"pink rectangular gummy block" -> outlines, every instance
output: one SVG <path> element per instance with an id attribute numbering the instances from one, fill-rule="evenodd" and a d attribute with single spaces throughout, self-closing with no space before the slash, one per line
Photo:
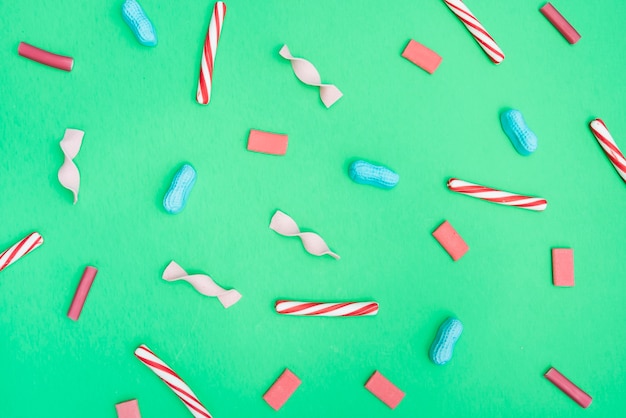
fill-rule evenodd
<path id="1" fill-rule="evenodd" d="M 285 369 L 281 375 L 268 390 L 264 395 L 263 398 L 274 410 L 278 411 L 292 395 L 301 383 L 301 380 L 288 369 Z"/>
<path id="2" fill-rule="evenodd" d="M 141 417 L 138 405 L 138 401 L 136 399 L 116 404 L 116 409 L 118 418 L 141 418 Z"/>
<path id="3" fill-rule="evenodd" d="M 435 238 L 455 261 L 459 260 L 469 249 L 469 247 L 448 221 L 444 221 L 432 234 Z"/>
<path id="4" fill-rule="evenodd" d="M 539 10 L 562 35 L 570 44 L 574 44 L 580 40 L 581 36 L 576 30 L 560 13 L 552 4 L 547 3 Z"/>
<path id="5" fill-rule="evenodd" d="M 250 130 L 247 148 L 249 151 L 277 155 L 283 155 L 287 152 L 288 139 L 288 135 L 271 133 L 257 130 Z"/>
<path id="6" fill-rule="evenodd" d="M 553 282 L 554 286 L 574 286 L 574 262 L 573 249 L 567 248 L 552 248 L 552 260 Z"/>
<path id="7" fill-rule="evenodd" d="M 421 44 L 411 39 L 402 54 L 402 56 L 413 63 L 431 74 L 433 74 L 440 64 L 443 58 L 433 51 Z"/>
<path id="8" fill-rule="evenodd" d="M 98 270 L 95 267 L 87 266 L 84 271 L 76 291 L 69 310 L 68 313 L 68 317 L 75 321 L 78 320 L 89 292 Z"/>
<path id="9" fill-rule="evenodd" d="M 368 390 L 378 398 L 390 408 L 395 409 L 405 396 L 405 393 L 398 388 L 381 374 L 377 370 L 367 382 L 365 386 Z"/>
<path id="10" fill-rule="evenodd" d="M 553 367 L 552 366 L 544 376 L 568 396 L 582 407 L 586 408 L 592 403 L 592 398 L 573 383 Z"/>

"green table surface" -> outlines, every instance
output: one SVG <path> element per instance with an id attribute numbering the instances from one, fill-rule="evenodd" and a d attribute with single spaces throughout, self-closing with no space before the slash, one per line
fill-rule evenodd
<path id="1" fill-rule="evenodd" d="M 583 36 L 572 47 L 539 12 L 540 1 L 467 0 L 468 5 L 506 53 L 504 63 L 494 66 L 443 1 L 230 1 L 217 54 L 212 101 L 205 107 L 194 102 L 200 58 L 213 1 L 140 1 L 160 36 L 157 48 L 142 47 L 121 18 L 121 1 L 24 0 L 0 2 L 3 35 L 0 39 L 0 122 L 2 248 L 35 230 L 45 238 L 43 246 L 0 273 L 1 417 L 115 417 L 114 404 L 137 397 L 144 418 L 191 416 L 181 402 L 132 352 L 145 343 L 182 376 L 215 417 L 620 417 L 626 414 L 624 344 L 626 340 L 625 187 L 587 127 L 592 118 L 602 117 L 622 149 L 626 149 L 626 39 L 623 25 L 626 13 L 622 0 L 560 1 L 553 3 Z M 377 300 L 381 310 L 375 318 L 300 318 L 278 316 L 272 307 L 278 298 L 313 300 Z M 539 213 L 492 204 L 449 192 L 444 184 L 452 176 L 498 188 L 547 198 L 548 210 Z M 242 301 L 228 309 L 185 284 L 164 282 L 160 275 L 170 260 L 242 292 Z M 329 110 L 321 103 L 317 89 L 300 83 L 278 51 L 283 44 L 316 66 L 325 82 L 335 83 L 345 95 Z M 319 233 L 342 260 L 307 254 L 298 239 L 281 237 L 267 227 L 277 208 L 292 216 L 303 229 Z M 58 144 L 66 128 L 85 130 L 83 147 L 75 160 L 82 180 L 78 204 L 56 179 L 63 156 Z M 539 138 L 538 151 L 527 158 L 518 155 L 500 127 L 499 112 L 508 107 L 518 108 Z M 348 163 L 360 158 L 388 166 L 401 175 L 400 185 L 390 191 L 354 184 L 347 175 Z M 168 215 L 160 203 L 174 173 L 183 162 L 194 164 L 199 177 L 183 213 Z M 428 359 L 428 349 L 440 323 L 453 314 L 466 326 L 449 365 L 437 366 Z M 302 385 L 279 412 L 274 412 L 261 397 L 286 366 L 302 379 Z M 574 248 L 576 284 L 572 289 L 552 286 L 550 253 L 553 246 Z M 289 152 L 280 157 L 246 151 L 250 128 L 289 134 Z M 76 59 L 69 74 L 17 56 L 20 40 Z M 449 220 L 470 246 L 468 254 L 454 263 L 430 234 L 443 220 Z M 407 394 L 394 412 L 369 393 L 363 384 L 376 369 Z M 411 38 L 442 55 L 442 65 L 432 76 L 399 56 Z M 542 376 L 553 365 L 595 399 L 585 411 Z M 65 316 L 85 265 L 100 269 L 78 323 Z"/>

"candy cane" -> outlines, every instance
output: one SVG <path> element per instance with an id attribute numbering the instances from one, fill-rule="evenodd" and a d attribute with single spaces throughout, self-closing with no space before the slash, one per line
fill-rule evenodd
<path id="1" fill-rule="evenodd" d="M 594 120 L 590 123 L 590 127 L 598 142 L 622 179 L 626 183 L 626 159 L 614 140 L 604 122 L 599 118 Z"/>
<path id="2" fill-rule="evenodd" d="M 466 27 L 481 47 L 495 64 L 498 64 L 503 61 L 505 57 L 504 54 L 495 41 L 468 8 L 461 0 L 443 0 L 446 4 L 461 21 Z"/>
<path id="3" fill-rule="evenodd" d="M 38 247 L 43 244 L 43 238 L 39 233 L 33 232 L 5 251 L 0 256 L 0 272 L 23 256 L 29 253 Z"/>
<path id="4" fill-rule="evenodd" d="M 195 418 L 212 418 L 211 415 L 201 403 L 193 392 L 178 375 L 175 371 L 174 371 L 158 357 L 145 345 L 140 345 L 135 351 L 136 357 L 152 370 L 160 378 L 168 385 L 181 400 Z"/>
<path id="5" fill-rule="evenodd" d="M 521 195 L 495 189 L 457 179 L 451 178 L 448 182 L 447 187 L 452 191 L 491 202 L 509 206 L 513 206 L 536 211 L 543 211 L 547 206 L 547 201 L 542 198 Z"/>
<path id="6" fill-rule="evenodd" d="M 325 316 L 336 317 L 359 316 L 375 316 L 378 312 L 378 302 L 350 302 L 336 303 L 314 302 L 307 302 L 283 300 L 278 300 L 275 305 L 275 309 L 277 313 L 286 315 L 305 316 Z"/>
<path id="7" fill-rule="evenodd" d="M 226 11 L 226 6 L 223 2 L 219 1 L 215 3 L 209 26 L 205 40 L 202 57 L 197 94 L 196 98 L 198 103 L 206 105 L 209 103 L 211 94 L 212 84 L 212 79 L 216 53 L 224 18 Z"/>

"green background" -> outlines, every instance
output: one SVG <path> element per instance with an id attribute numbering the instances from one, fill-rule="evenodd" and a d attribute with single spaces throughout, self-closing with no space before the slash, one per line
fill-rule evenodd
<path id="1" fill-rule="evenodd" d="M 190 416 L 181 402 L 132 352 L 143 342 L 178 372 L 215 417 L 332 417 L 365 416 L 424 417 L 614 417 L 626 414 L 624 218 L 626 198 L 623 184 L 587 127 L 591 118 L 602 117 L 622 149 L 626 149 L 625 8 L 622 1 L 559 1 L 554 4 L 582 35 L 581 42 L 571 47 L 538 11 L 544 2 L 487 0 L 466 2 L 507 54 L 501 66 L 492 63 L 442 1 L 229 1 L 216 62 L 212 100 L 206 108 L 194 102 L 201 51 L 213 1 L 140 1 L 160 36 L 157 48 L 141 47 L 121 18 L 121 1 L 0 1 L 3 35 L 0 39 L 2 189 L 0 245 L 5 248 L 35 229 L 46 239 L 44 245 L 0 274 L 0 362 L 3 417 L 115 417 L 114 403 L 137 398 L 144 418 Z M 373 299 L 381 303 L 378 317 L 345 319 L 281 317 L 273 311 L 274 300 L 281 298 L 336 301 Z M 550 204 L 540 213 L 495 205 L 448 192 L 444 183 L 452 176 L 502 189 L 545 197 Z M 187 283 L 165 283 L 160 275 L 171 259 L 190 272 L 210 274 L 222 286 L 237 288 L 244 298 L 227 311 L 214 299 L 199 295 Z M 322 106 L 317 89 L 301 84 L 277 51 L 286 43 L 294 55 L 312 61 L 325 81 L 336 84 L 345 95 L 330 110 Z M 342 260 L 308 255 L 296 238 L 283 238 L 267 228 L 276 209 L 287 212 L 303 229 L 318 232 Z M 56 179 L 63 156 L 58 144 L 68 126 L 86 131 L 82 148 L 76 159 L 82 181 L 78 204 Z M 539 138 L 538 152 L 527 158 L 518 155 L 501 129 L 498 114 L 507 107 L 518 108 Z M 385 165 L 400 173 L 401 183 L 391 192 L 355 184 L 346 176 L 349 163 L 357 157 Z M 426 353 L 440 323 L 449 315 L 457 315 L 466 327 L 451 362 L 442 368 L 431 363 Z M 199 176 L 185 211 L 173 217 L 160 204 L 173 175 L 183 162 L 193 163 Z M 286 366 L 302 379 L 302 386 L 277 414 L 261 398 Z M 552 285 L 550 249 L 567 246 L 575 249 L 576 287 L 559 289 Z M 283 158 L 246 151 L 249 128 L 289 134 L 289 150 Z M 16 51 L 20 40 L 76 59 L 69 74 L 19 57 Z M 465 257 L 455 264 L 430 234 L 447 218 L 471 247 Z M 393 412 L 362 387 L 376 369 L 407 393 Z M 541 376 L 553 365 L 595 398 L 585 411 Z M 432 76 L 399 56 L 411 38 L 441 54 L 442 65 Z M 68 320 L 66 313 L 85 265 L 100 269 L 79 322 Z"/>

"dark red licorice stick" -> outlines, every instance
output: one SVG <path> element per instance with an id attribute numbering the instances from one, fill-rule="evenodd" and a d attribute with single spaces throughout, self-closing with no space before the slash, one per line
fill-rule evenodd
<path id="1" fill-rule="evenodd" d="M 52 53 L 23 42 L 21 42 L 18 47 L 18 54 L 21 56 L 48 66 L 63 70 L 68 72 L 72 70 L 74 62 L 73 58 Z"/>
<path id="2" fill-rule="evenodd" d="M 568 396 L 582 407 L 586 408 L 592 403 L 592 398 L 554 368 L 550 368 L 545 374 L 544 376 Z"/>
<path id="3" fill-rule="evenodd" d="M 95 267 L 87 266 L 84 271 L 76 291 L 68 313 L 68 317 L 75 321 L 77 321 L 80 315 L 89 292 L 98 270 Z"/>
<path id="4" fill-rule="evenodd" d="M 570 44 L 574 44 L 580 40 L 581 36 L 576 30 L 560 13 L 551 3 L 547 3 L 539 10 L 562 35 Z"/>

